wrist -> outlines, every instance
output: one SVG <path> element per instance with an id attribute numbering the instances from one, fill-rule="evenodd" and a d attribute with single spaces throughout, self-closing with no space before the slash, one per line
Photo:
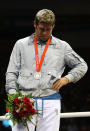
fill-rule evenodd
<path id="1" fill-rule="evenodd" d="M 67 85 L 69 83 L 69 79 L 66 77 L 64 77 L 66 81 Z"/>

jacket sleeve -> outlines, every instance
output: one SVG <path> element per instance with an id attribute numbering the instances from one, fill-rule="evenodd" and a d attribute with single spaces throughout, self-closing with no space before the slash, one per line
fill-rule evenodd
<path id="1" fill-rule="evenodd" d="M 81 79 L 85 74 L 86 73 L 88 68 L 87 64 L 84 60 L 84 59 L 79 56 L 70 46 L 69 44 L 66 44 L 65 53 L 65 64 L 68 65 L 71 69 L 65 77 L 67 77 L 69 80 L 69 82 L 73 82 L 74 83 Z"/>
<path id="2" fill-rule="evenodd" d="M 11 93 L 16 93 L 16 86 L 15 81 L 17 81 L 18 76 L 21 64 L 21 60 L 20 57 L 21 57 L 20 52 L 20 46 L 19 48 L 20 42 L 18 41 L 16 42 L 11 54 L 10 59 L 7 70 L 6 75 L 6 83 L 5 88 L 6 86 L 6 92 L 10 93 L 13 94 Z"/>

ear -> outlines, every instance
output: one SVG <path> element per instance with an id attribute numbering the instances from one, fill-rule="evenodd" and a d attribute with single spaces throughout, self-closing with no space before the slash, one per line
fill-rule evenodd
<path id="1" fill-rule="evenodd" d="M 55 23 L 53 26 L 54 29 L 55 25 Z"/>
<path id="2" fill-rule="evenodd" d="M 36 28 L 36 21 L 33 22 L 34 28 Z"/>

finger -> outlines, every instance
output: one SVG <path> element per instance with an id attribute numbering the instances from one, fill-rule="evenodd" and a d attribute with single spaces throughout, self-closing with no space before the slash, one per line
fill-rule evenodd
<path id="1" fill-rule="evenodd" d="M 58 83 L 59 82 L 55 82 L 52 86 L 53 89 L 57 87 Z"/>
<path id="2" fill-rule="evenodd" d="M 58 90 L 59 91 L 62 86 L 62 84 L 60 83 L 57 88 Z"/>
<path id="3" fill-rule="evenodd" d="M 52 86 L 52 89 L 59 91 L 60 87 L 62 86 L 60 82 L 57 83 Z"/>
<path id="4" fill-rule="evenodd" d="M 62 86 L 62 84 L 60 83 L 58 83 L 55 89 L 59 91 L 59 90 Z"/>

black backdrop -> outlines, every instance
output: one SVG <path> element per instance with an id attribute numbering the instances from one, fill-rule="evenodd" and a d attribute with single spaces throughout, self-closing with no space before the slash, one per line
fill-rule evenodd
<path id="1" fill-rule="evenodd" d="M 90 36 L 89 38 L 90 32 L 90 1 L 87 0 L 86 3 L 84 0 L 80 1 L 70 1 L 72 0 L 67 1 L 63 0 L 64 1 L 59 1 L 56 3 L 55 1 L 48 3 L 47 1 L 41 2 L 38 1 L 37 3 L 28 1 L 5 1 L 3 0 L 0 4 L 0 115 L 4 115 L 5 113 L 5 104 L 4 100 L 7 98 L 5 90 L 5 75 L 9 60 L 10 55 L 13 47 L 16 41 L 17 40 L 24 37 L 28 36 L 33 32 L 34 32 L 33 24 L 34 16 L 39 9 L 46 8 L 51 9 L 55 12 L 56 16 L 56 25 L 52 35 L 54 35 L 59 38 L 68 42 L 76 52 L 84 58 L 87 63 L 89 68 L 90 48 Z M 74 84 L 70 84 L 64 87 L 60 90 L 60 92 L 63 98 L 62 101 L 62 112 L 68 112 L 77 111 L 75 112 L 82 111 L 89 111 L 90 109 L 90 99 L 89 78 L 89 74 L 90 76 L 89 69 L 87 73 L 87 74 L 78 82 Z M 74 125 L 77 129 L 75 131 L 79 130 L 82 131 L 85 129 L 85 131 L 87 131 L 90 129 L 89 122 L 89 118 L 82 119 L 82 121 L 79 117 L 74 119 L 61 119 L 61 130 L 64 131 L 68 131 L 68 129 L 70 125 L 73 131 L 74 131 Z M 0 124 L 0 130 L 7 129 L 2 126 L 2 121 Z M 69 69 L 68 66 L 65 71 L 66 74 Z M 8 127 L 7 130 L 11 130 Z"/>

